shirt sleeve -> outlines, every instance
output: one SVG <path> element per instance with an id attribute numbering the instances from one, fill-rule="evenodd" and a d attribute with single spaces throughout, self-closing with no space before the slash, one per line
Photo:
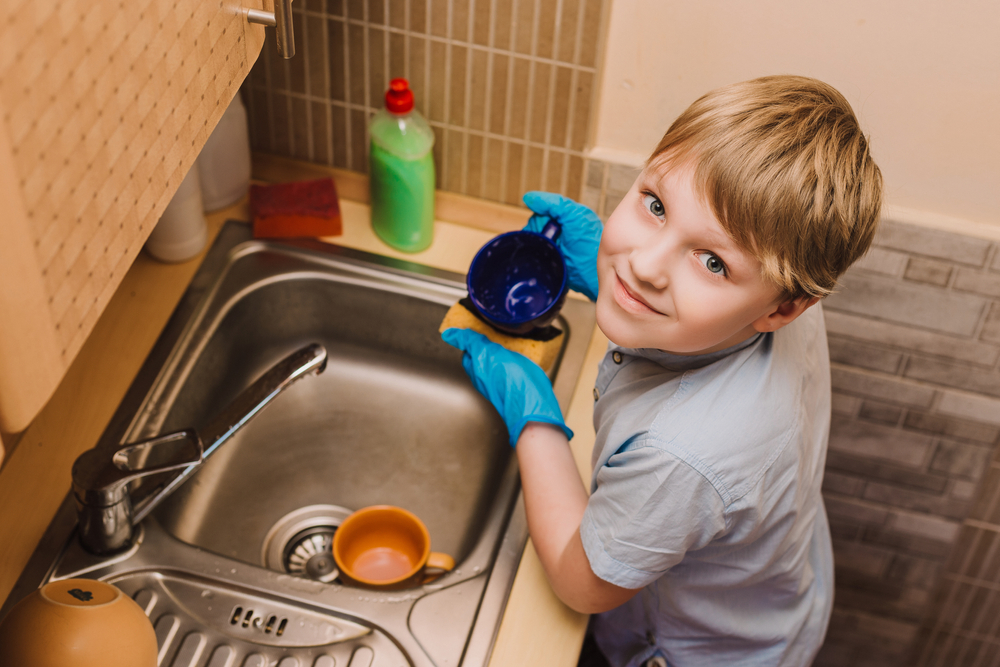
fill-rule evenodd
<path id="1" fill-rule="evenodd" d="M 691 465 L 661 448 L 655 441 L 641 440 L 630 444 L 609 458 L 597 475 L 597 487 L 589 500 L 581 525 L 581 539 L 592 569 L 598 577 L 618 586 L 634 589 L 649 585 L 682 560 L 686 553 L 703 547 L 726 530 L 725 506 L 720 495 L 707 478 Z"/>

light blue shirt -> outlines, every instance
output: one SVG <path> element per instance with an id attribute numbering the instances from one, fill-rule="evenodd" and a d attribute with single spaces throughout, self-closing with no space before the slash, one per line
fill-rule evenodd
<path id="1" fill-rule="evenodd" d="M 820 492 L 829 430 L 831 395 L 828 350 L 821 308 L 817 304 L 787 326 L 710 355 L 676 356 L 657 350 L 610 347 L 599 369 L 594 417 L 597 434 L 593 458 L 592 493 L 581 526 L 581 538 L 592 568 L 599 577 L 621 587 L 644 589 L 625 605 L 595 617 L 592 625 L 599 646 L 615 667 L 634 666 L 659 654 L 673 667 L 740 665 L 801 667 L 810 664 L 823 641 L 833 601 L 833 561 L 828 524 Z"/>

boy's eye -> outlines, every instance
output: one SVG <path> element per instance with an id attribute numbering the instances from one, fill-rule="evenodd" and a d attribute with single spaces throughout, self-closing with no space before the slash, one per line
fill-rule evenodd
<path id="1" fill-rule="evenodd" d="M 714 254 L 707 252 L 701 252 L 698 256 L 707 269 L 713 274 L 722 275 L 726 275 L 726 268 L 724 263 Z"/>
<path id="2" fill-rule="evenodd" d="M 653 195 L 647 193 L 643 195 L 642 201 L 644 206 L 655 216 L 660 219 L 663 219 L 665 215 L 665 209 L 661 201 Z"/>

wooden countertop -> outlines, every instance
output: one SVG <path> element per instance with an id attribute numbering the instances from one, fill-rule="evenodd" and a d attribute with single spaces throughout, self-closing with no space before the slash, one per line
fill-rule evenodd
<path id="1" fill-rule="evenodd" d="M 0 470 L 0 600 L 5 599 L 70 487 L 70 467 L 78 455 L 95 444 L 200 264 L 203 255 L 182 264 L 164 264 L 140 253 L 50 402 L 17 440 Z M 528 214 L 522 209 L 439 192 L 437 210 L 434 244 L 422 253 L 408 254 L 391 249 L 379 240 L 369 225 L 366 179 L 361 175 L 255 154 L 254 177 L 269 181 L 296 180 L 332 174 L 337 182 L 344 224 L 344 234 L 324 241 L 464 273 L 475 252 L 496 233 L 522 226 Z M 494 667 L 537 665 L 573 667 L 576 662 L 588 618 L 565 607 L 552 592 L 530 540 L 517 572 L 489 666 Z M 584 479 L 589 479 L 589 459 L 594 440 L 592 424 L 592 386 L 608 340 L 595 328 L 588 354 L 566 418 L 574 432 L 573 451 Z M 226 218 L 250 219 L 246 201 L 207 216 L 211 243 Z"/>

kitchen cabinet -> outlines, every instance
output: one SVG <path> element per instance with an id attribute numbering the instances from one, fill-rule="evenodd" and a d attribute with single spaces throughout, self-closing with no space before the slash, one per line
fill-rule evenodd
<path id="1" fill-rule="evenodd" d="M 0 432 L 22 431 L 51 396 L 144 243 L 148 235 L 261 51 L 265 28 L 247 23 L 245 8 L 272 10 L 271 0 L 173 0 L 0 0 L 0 195 L 4 204 L 0 227 Z"/>

